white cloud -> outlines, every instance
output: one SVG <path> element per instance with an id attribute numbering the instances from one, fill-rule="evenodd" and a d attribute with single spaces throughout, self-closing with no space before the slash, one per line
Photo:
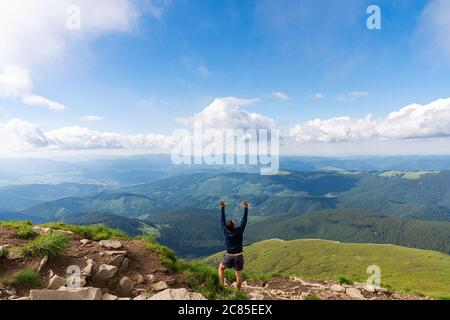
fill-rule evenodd
<path id="1" fill-rule="evenodd" d="M 315 93 L 312 95 L 311 96 L 312 99 L 316 99 L 317 100 L 322 99 L 326 97 L 325 94 L 318 92 L 316 93 Z"/>
<path id="2" fill-rule="evenodd" d="M 402 108 L 398 111 L 390 113 L 386 118 L 374 119 L 370 114 L 364 118 L 355 119 L 348 117 L 341 117 L 324 120 L 317 119 L 300 124 L 288 130 L 289 137 L 300 143 L 319 142 L 347 142 L 364 141 L 374 139 L 382 140 L 387 139 L 412 139 L 446 137 L 450 137 L 450 98 L 447 99 L 440 99 L 425 105 L 413 104 Z"/>
<path id="3" fill-rule="evenodd" d="M 65 106 L 57 102 L 55 102 L 43 97 L 35 95 L 27 95 L 22 97 L 22 102 L 25 104 L 32 106 L 42 106 L 55 111 L 63 111 L 67 109 Z"/>
<path id="4" fill-rule="evenodd" d="M 141 14 L 149 14 L 156 18 L 160 17 L 170 1 L 166 0 L 148 0 L 144 1 L 126 0 L 32 0 L 20 0 L 8 1 L 0 1 L 0 98 L 20 98 L 25 103 L 31 105 L 40 105 L 53 110 L 64 110 L 65 106 L 61 104 L 40 96 L 31 94 L 33 84 L 29 73 L 34 67 L 58 62 L 65 63 L 69 55 L 74 56 L 93 40 L 103 35 L 113 32 L 129 32 L 137 23 Z M 81 22 L 80 29 L 68 29 L 68 22 L 72 16 L 68 9 L 72 6 L 79 6 Z"/>
<path id="5" fill-rule="evenodd" d="M 0 69 L 0 98 L 11 97 L 19 97 L 32 91 L 33 85 L 28 70 L 14 66 L 7 66 Z"/>
<path id="6" fill-rule="evenodd" d="M 288 100 L 290 99 L 288 95 L 282 92 L 277 91 L 279 92 L 274 92 L 273 91 L 272 96 L 278 98 L 282 100 Z"/>
<path id="7" fill-rule="evenodd" d="M 103 121 L 104 119 L 104 118 L 99 116 L 93 115 L 89 115 L 81 117 L 82 122 L 83 121 L 90 122 L 94 122 Z"/>
<path id="8" fill-rule="evenodd" d="M 226 97 L 224 98 L 218 98 L 200 112 L 189 118 L 179 119 L 181 123 L 189 127 L 193 127 L 195 123 L 201 123 L 204 129 L 240 129 L 244 130 L 253 129 L 257 130 L 267 128 L 273 128 L 276 126 L 274 120 L 257 113 L 251 113 L 241 107 L 251 105 L 259 101 L 258 99 L 241 99 L 233 97 Z"/>
<path id="9" fill-rule="evenodd" d="M 349 101 L 347 100 L 353 101 L 357 98 L 361 97 L 365 97 L 369 95 L 369 93 L 364 91 L 355 91 L 345 94 L 340 94 L 337 96 L 337 100 L 342 101 Z"/>
<path id="10" fill-rule="evenodd" d="M 13 119 L 5 124 L 0 124 L 0 151 L 3 152 L 7 151 L 18 152 L 38 148 L 47 147 L 48 143 L 47 138 L 43 132 L 35 125 L 25 121 L 18 119 Z"/>

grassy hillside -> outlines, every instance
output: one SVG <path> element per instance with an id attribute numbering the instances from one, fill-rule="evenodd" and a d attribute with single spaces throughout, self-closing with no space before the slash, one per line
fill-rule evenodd
<path id="1" fill-rule="evenodd" d="M 450 222 L 425 221 L 401 217 L 380 216 L 364 209 L 336 209 L 302 215 L 284 215 L 270 218 L 249 226 L 246 235 L 246 239 L 251 242 L 274 238 L 289 240 L 304 238 L 316 238 L 349 242 L 362 242 L 395 244 L 410 247 L 424 249 L 430 249 L 450 254 Z"/>
<path id="2" fill-rule="evenodd" d="M 369 275 L 365 273 L 369 265 L 378 265 L 381 269 L 381 281 L 384 286 L 389 286 L 394 290 L 415 292 L 436 297 L 450 296 L 450 255 L 426 250 L 414 249 L 390 245 L 368 244 L 349 244 L 323 240 L 294 240 L 290 241 L 276 240 L 269 240 L 259 242 L 245 248 L 246 272 L 252 276 L 272 275 L 277 273 L 285 275 L 296 276 L 310 280 L 338 279 L 344 277 L 357 281 L 366 281 Z M 213 264 L 218 264 L 223 254 L 219 253 L 206 259 Z"/>

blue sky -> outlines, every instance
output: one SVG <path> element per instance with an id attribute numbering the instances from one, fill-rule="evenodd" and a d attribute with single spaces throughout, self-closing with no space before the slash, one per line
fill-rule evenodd
<path id="1" fill-rule="evenodd" d="M 211 1 L 164 0 L 140 2 L 113 0 L 108 3 L 138 13 L 123 28 L 116 31 L 113 18 L 110 25 L 106 22 L 94 32 L 82 25 L 80 36 L 64 31 L 49 36 L 51 41 L 61 42 L 62 50 L 35 61 L 0 56 L 0 66 L 17 65 L 26 69 L 33 84 L 33 92 L 65 106 L 67 110 L 59 111 L 28 105 L 15 95 L 0 94 L 0 124 L 15 118 L 37 125 L 42 132 L 69 126 L 85 127 L 102 132 L 115 132 L 126 135 L 155 133 L 167 135 L 180 126 L 176 119 L 189 117 L 201 111 L 218 97 L 258 98 L 258 102 L 244 108 L 250 112 L 261 114 L 273 120 L 280 129 L 285 130 L 312 119 L 331 119 L 337 117 L 365 118 L 369 113 L 379 119 L 412 103 L 425 105 L 440 98 L 450 98 L 450 32 L 435 30 L 443 26 L 431 21 L 433 15 L 447 14 L 450 7 L 442 1 L 418 1 L 398 0 L 380 1 L 346 0 L 345 5 L 340 1 L 285 0 L 279 1 L 262 0 L 246 1 L 231 0 Z M 381 7 L 382 30 L 370 30 L 366 28 L 367 8 L 371 3 Z M 82 22 L 84 13 L 90 11 L 89 2 L 80 0 Z M 33 47 L 17 44 L 18 48 L 33 54 Z M 83 117 L 96 115 L 102 121 L 87 121 Z M 283 93 L 288 99 L 274 97 L 273 92 Z M 50 19 L 43 12 L 36 20 Z M 50 7 L 52 1 L 41 0 Z M 46 24 L 41 31 L 45 36 Z"/>

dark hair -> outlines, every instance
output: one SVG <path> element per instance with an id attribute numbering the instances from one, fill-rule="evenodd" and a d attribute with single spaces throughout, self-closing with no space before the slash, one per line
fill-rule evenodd
<path id="1" fill-rule="evenodd" d="M 233 230 L 235 228 L 235 224 L 234 220 L 229 220 L 226 225 L 229 230 Z"/>

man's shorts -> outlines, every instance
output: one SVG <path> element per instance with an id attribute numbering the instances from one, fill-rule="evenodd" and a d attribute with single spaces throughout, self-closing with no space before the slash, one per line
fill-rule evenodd
<path id="1" fill-rule="evenodd" d="M 244 267 L 244 258 L 242 254 L 240 255 L 229 255 L 227 254 L 222 260 L 221 264 L 227 268 L 233 268 L 237 271 L 242 271 Z"/>

